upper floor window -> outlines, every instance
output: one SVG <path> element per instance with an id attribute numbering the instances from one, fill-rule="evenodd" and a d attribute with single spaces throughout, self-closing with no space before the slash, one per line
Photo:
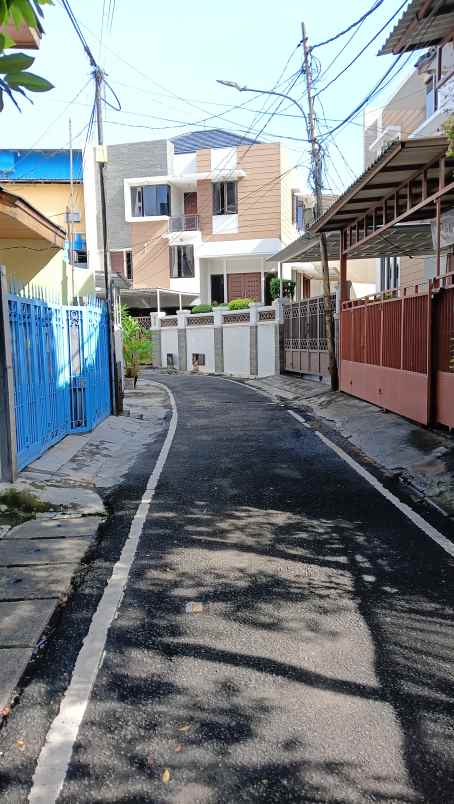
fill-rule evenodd
<path id="1" fill-rule="evenodd" d="M 298 231 L 302 231 L 304 228 L 304 201 L 303 197 L 300 193 L 292 192 L 292 222 L 298 230 Z"/>
<path id="2" fill-rule="evenodd" d="M 237 182 L 217 182 L 213 184 L 213 215 L 222 215 L 235 214 L 238 212 L 237 191 Z"/>
<path id="3" fill-rule="evenodd" d="M 171 212 L 170 197 L 170 186 L 166 185 L 148 185 L 140 187 L 131 187 L 131 211 L 132 217 L 141 217 L 170 216 Z"/>
<path id="4" fill-rule="evenodd" d="M 190 278 L 195 276 L 194 255 L 194 250 L 192 245 L 187 246 L 174 246 L 170 247 L 170 276 L 173 278 Z"/>

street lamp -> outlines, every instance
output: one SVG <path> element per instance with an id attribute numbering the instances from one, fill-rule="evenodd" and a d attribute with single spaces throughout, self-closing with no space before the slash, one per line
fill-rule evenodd
<path id="1" fill-rule="evenodd" d="M 309 107 L 309 116 L 307 116 L 303 106 L 294 98 L 290 95 L 272 90 L 255 89 L 232 81 L 216 80 L 219 84 L 233 88 L 240 92 L 247 92 L 275 96 L 290 101 L 297 107 L 306 123 L 306 130 L 308 134 L 307 142 L 311 144 L 315 186 L 316 213 L 318 218 L 323 212 L 322 183 L 322 151 L 317 137 L 314 107 L 314 99 L 312 93 L 312 77 L 309 65 L 309 52 L 303 23 L 304 65 L 301 73 L 305 73 L 306 77 L 308 101 Z M 325 307 L 325 315 L 331 383 L 332 390 L 338 390 L 338 371 L 335 346 L 334 319 L 332 311 L 328 256 L 326 235 L 322 233 L 319 238 L 323 280 L 323 291 Z M 280 296 L 283 296 L 282 268 L 280 264 Z"/>
<path id="2" fill-rule="evenodd" d="M 306 113 L 303 107 L 296 99 L 289 95 L 272 90 L 266 90 L 251 88 L 245 85 L 241 86 L 238 82 L 222 80 L 217 79 L 217 83 L 235 89 L 240 92 L 248 92 L 276 96 L 294 103 L 297 107 L 305 120 L 306 118 Z"/>

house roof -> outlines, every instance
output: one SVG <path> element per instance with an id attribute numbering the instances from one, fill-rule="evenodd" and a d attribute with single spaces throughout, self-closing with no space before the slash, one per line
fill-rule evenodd
<path id="1" fill-rule="evenodd" d="M 70 149 L 0 149 L 0 183 L 15 182 L 62 182 L 66 183 L 70 181 Z M 80 149 L 73 149 L 73 171 L 74 181 L 81 181 L 83 172 L 82 153 Z"/>
<path id="2" fill-rule="evenodd" d="M 411 0 L 407 8 L 390 34 L 378 55 L 393 54 L 397 55 L 403 51 L 412 51 L 439 44 L 450 34 L 454 31 L 454 0 L 430 0 L 429 4 L 426 0 Z"/>
<path id="3" fill-rule="evenodd" d="M 247 145 L 262 144 L 257 140 L 220 129 L 212 129 L 186 133 L 178 136 L 171 139 L 175 147 L 175 154 L 184 154 L 194 152 L 198 150 L 234 147 L 242 145 Z"/>
<path id="4" fill-rule="evenodd" d="M 63 248 L 65 240 L 65 231 L 22 198 L 5 190 L 0 187 L 0 249 L 1 247 L 1 240 L 8 239 L 22 240 L 27 239 L 41 239 L 58 248 Z"/>
<path id="5" fill-rule="evenodd" d="M 445 156 L 448 149 L 448 140 L 444 137 L 418 138 L 394 142 L 366 170 L 310 228 L 312 234 L 341 230 L 372 211 L 374 207 L 379 207 L 385 198 L 395 193 L 420 171 Z M 412 221 L 428 220 L 427 210 L 421 209 Z M 438 175 L 437 168 L 427 170 L 428 180 Z M 446 196 L 443 201 L 451 203 L 454 198 Z"/>

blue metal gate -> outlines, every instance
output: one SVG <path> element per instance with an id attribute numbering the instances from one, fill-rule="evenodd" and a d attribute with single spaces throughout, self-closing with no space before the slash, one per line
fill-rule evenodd
<path id="1" fill-rule="evenodd" d="M 109 369 L 108 318 L 106 305 L 94 299 L 84 306 L 66 306 L 20 295 L 8 294 L 14 372 L 17 455 L 17 468 L 22 469 L 54 444 L 70 433 L 90 431 L 111 412 Z"/>

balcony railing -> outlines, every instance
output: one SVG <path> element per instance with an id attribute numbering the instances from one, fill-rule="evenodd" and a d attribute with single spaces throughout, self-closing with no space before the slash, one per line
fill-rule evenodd
<path id="1" fill-rule="evenodd" d="M 199 227 L 199 217 L 196 213 L 191 215 L 185 215 L 170 217 L 169 222 L 169 232 L 173 233 L 189 231 L 198 231 Z"/>

